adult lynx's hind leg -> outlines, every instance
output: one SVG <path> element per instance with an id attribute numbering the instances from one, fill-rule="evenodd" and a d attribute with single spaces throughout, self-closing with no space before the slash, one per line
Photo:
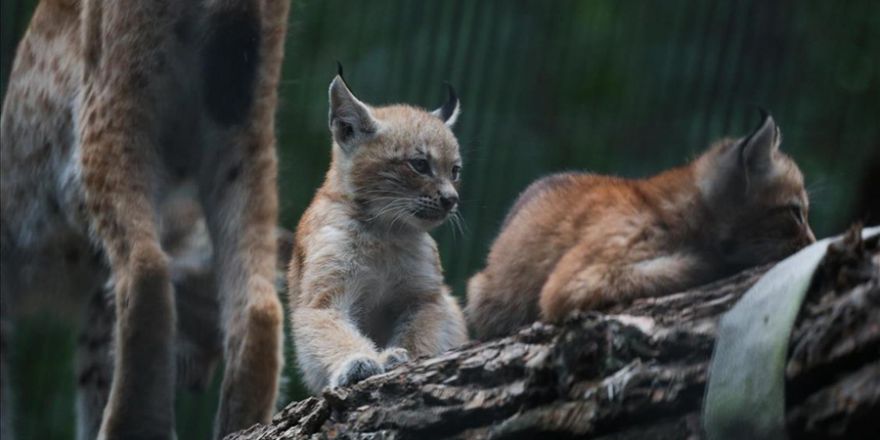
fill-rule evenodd
<path id="1" fill-rule="evenodd" d="M 168 261 L 159 244 L 154 200 L 157 141 L 158 78 L 162 72 L 161 60 L 173 34 L 168 2 L 119 1 L 114 3 L 88 1 L 83 4 L 84 54 L 83 101 L 77 121 L 81 146 L 81 159 L 86 205 L 92 225 L 106 252 L 114 278 L 116 302 L 115 365 L 109 401 L 104 413 L 100 437 L 111 439 L 170 438 L 173 434 L 173 357 L 174 307 Z"/>
<path id="2" fill-rule="evenodd" d="M 282 330 L 283 312 L 275 290 L 277 198 L 274 117 L 289 2 L 285 0 L 217 2 L 209 4 L 207 36 L 201 55 L 204 104 L 216 136 L 208 141 L 221 145 L 206 145 L 206 167 L 201 171 L 200 193 L 214 247 L 224 341 L 225 371 L 214 433 L 218 438 L 256 423 L 268 421 L 274 409 L 282 360 Z"/>

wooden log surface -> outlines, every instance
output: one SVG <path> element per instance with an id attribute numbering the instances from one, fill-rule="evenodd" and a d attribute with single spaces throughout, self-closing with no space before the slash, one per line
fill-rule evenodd
<path id="1" fill-rule="evenodd" d="M 509 337 L 483 343 L 473 343 L 435 358 L 417 360 L 345 389 L 325 390 L 322 395 L 291 403 L 276 415 L 270 425 L 258 425 L 226 439 L 365 438 L 515 438 L 682 439 L 703 437 L 700 412 L 718 319 L 771 267 L 764 265 L 708 285 L 664 297 L 648 298 L 600 312 L 577 313 L 560 325 L 536 323 Z M 879 431 L 876 416 L 880 411 L 880 248 L 876 240 L 862 242 L 855 230 L 832 246 L 815 279 L 792 335 L 786 373 L 787 425 L 791 438 L 870 438 Z"/>

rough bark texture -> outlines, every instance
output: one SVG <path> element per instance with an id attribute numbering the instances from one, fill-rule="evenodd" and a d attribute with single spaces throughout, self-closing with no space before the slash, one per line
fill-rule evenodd
<path id="1" fill-rule="evenodd" d="M 289 404 L 267 426 L 257 425 L 227 439 L 355 438 L 520 438 L 583 437 L 606 439 L 666 439 L 702 438 L 700 411 L 718 319 L 770 266 L 751 269 L 724 280 L 678 294 L 641 300 L 603 312 L 580 313 L 559 326 L 537 323 L 511 337 L 465 347 L 436 358 L 419 360 L 349 388 L 324 391 L 324 395 Z M 876 240 L 866 244 L 853 235 L 835 244 L 819 271 L 792 336 L 786 375 L 788 428 L 792 438 L 862 438 L 878 431 L 876 417 L 880 408 L 880 255 Z"/>

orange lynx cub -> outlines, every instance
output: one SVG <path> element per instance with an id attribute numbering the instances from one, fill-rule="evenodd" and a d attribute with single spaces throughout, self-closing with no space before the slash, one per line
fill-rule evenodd
<path id="1" fill-rule="evenodd" d="M 633 180 L 589 174 L 570 173 L 551 176 L 535 182 L 517 199 L 489 253 L 487 267 L 469 281 L 467 318 L 475 337 L 483 339 L 504 335 L 539 318 L 556 322 L 575 309 L 593 309 L 637 298 L 671 293 L 734 273 L 747 267 L 780 259 L 815 240 L 807 222 L 808 200 L 801 173 L 794 161 L 780 151 L 781 133 L 771 116 L 765 115 L 759 129 L 741 140 L 721 140 L 693 162 L 646 179 Z"/>
<path id="2" fill-rule="evenodd" d="M 289 290 L 297 360 L 307 386 L 316 393 L 326 386 L 335 387 L 349 385 L 404 362 L 411 356 L 434 355 L 461 344 L 467 340 L 464 316 L 444 283 L 436 244 L 427 232 L 456 213 L 458 197 L 456 188 L 461 167 L 458 142 L 450 130 L 459 112 L 458 100 L 450 86 L 448 102 L 432 113 L 406 105 L 371 107 L 356 99 L 342 79 L 341 73 L 330 83 L 330 126 L 333 141 L 331 166 L 324 183 L 299 223 L 289 277 Z"/>

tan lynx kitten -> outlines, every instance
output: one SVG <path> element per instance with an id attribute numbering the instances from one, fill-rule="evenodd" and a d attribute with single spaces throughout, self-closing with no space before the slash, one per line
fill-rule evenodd
<path id="1" fill-rule="evenodd" d="M 332 82 L 329 90 L 330 110 L 329 121 L 332 134 L 332 162 L 324 182 L 298 225 L 289 276 L 289 288 L 297 360 L 307 386 L 315 393 L 327 386 L 344 386 L 381 372 L 413 356 L 434 355 L 461 344 L 468 340 L 462 312 L 444 283 L 436 244 L 427 231 L 437 226 L 456 210 L 458 199 L 456 187 L 461 167 L 458 142 L 450 130 L 459 113 L 459 103 L 451 87 L 449 101 L 433 113 L 406 105 L 372 107 L 356 99 L 342 79 L 341 72 Z"/>
<path id="2" fill-rule="evenodd" d="M 596 308 L 641 297 L 671 293 L 731 274 L 746 267 L 777 260 L 815 240 L 807 222 L 808 201 L 802 175 L 794 161 L 778 150 L 782 137 L 773 119 L 766 114 L 758 130 L 740 140 L 722 140 L 690 164 L 646 179 L 632 180 L 598 175 L 570 173 L 547 177 L 532 184 L 517 200 L 488 256 L 487 267 L 469 280 L 467 318 L 476 338 L 486 339 L 506 334 L 539 318 L 556 322 L 573 310 Z"/>
<path id="3" fill-rule="evenodd" d="M 274 120 L 289 0 L 215 0 L 193 1 L 155 0 L 45 0 L 40 3 L 19 46 L 3 108 L 0 141 L 0 269 L 2 273 L 3 353 L 13 310 L 21 298 L 37 294 L 86 299 L 104 283 L 112 284 L 116 318 L 113 336 L 113 373 L 105 409 L 102 389 L 81 400 L 80 437 L 93 437 L 100 418 L 100 439 L 173 438 L 176 333 L 178 317 L 175 310 L 175 265 L 161 242 L 160 212 L 163 200 L 179 183 L 195 181 L 212 248 L 212 271 L 215 275 L 225 369 L 215 426 L 217 438 L 259 422 L 267 422 L 273 412 L 282 360 L 282 311 L 275 287 L 277 198 Z M 2 369 L 4 440 L 9 438 L 8 379 Z"/>

